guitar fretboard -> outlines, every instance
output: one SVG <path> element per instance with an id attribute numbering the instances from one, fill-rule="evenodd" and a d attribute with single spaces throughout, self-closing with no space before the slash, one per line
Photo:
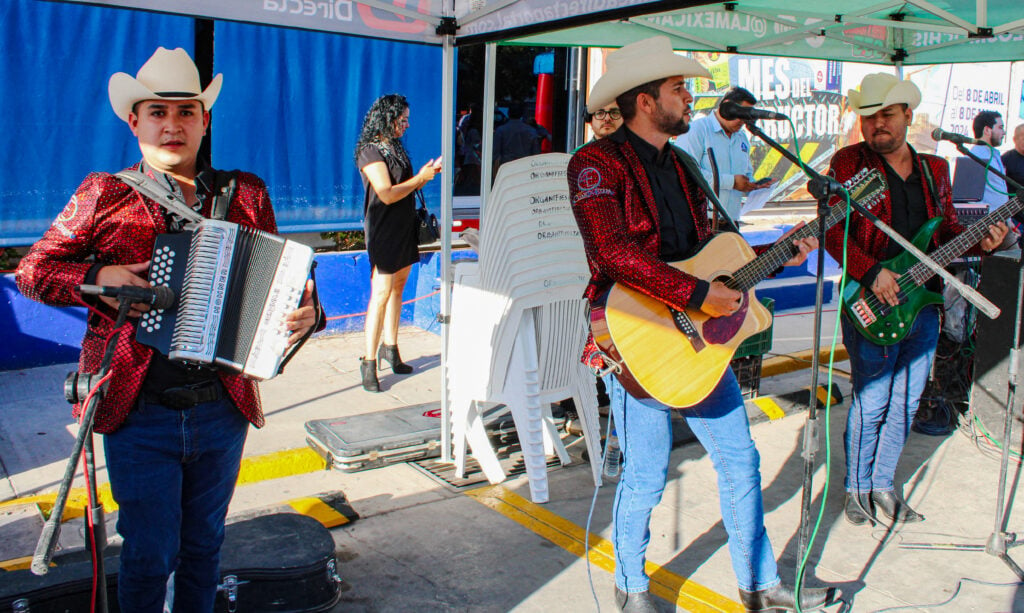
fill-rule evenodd
<path id="1" fill-rule="evenodd" d="M 988 227 L 1004 220 L 1024 210 L 1024 202 L 1020 201 L 1018 197 L 1014 197 L 998 208 L 992 211 L 974 223 L 954 239 L 944 244 L 929 255 L 938 266 L 944 267 L 982 240 L 987 233 Z M 917 285 L 922 285 L 936 274 L 931 268 L 919 262 L 910 268 L 900 278 L 909 277 L 912 282 Z"/>

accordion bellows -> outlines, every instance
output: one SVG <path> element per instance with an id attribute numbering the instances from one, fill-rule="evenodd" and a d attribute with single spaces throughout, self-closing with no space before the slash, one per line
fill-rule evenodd
<path id="1" fill-rule="evenodd" d="M 136 336 L 138 342 L 157 349 L 172 360 L 187 364 L 215 366 L 261 380 L 277 375 L 287 345 L 288 333 L 283 319 L 298 307 L 313 260 L 312 248 L 266 232 L 224 221 L 206 219 L 185 232 L 159 235 L 154 246 L 149 277 L 151 285 L 166 285 L 175 292 L 176 303 L 165 310 L 150 310 L 140 318 Z"/>

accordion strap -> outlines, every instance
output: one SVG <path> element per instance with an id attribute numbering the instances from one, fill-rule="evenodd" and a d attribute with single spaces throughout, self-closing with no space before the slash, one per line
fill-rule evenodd
<path id="1" fill-rule="evenodd" d="M 123 170 L 115 175 L 137 192 L 151 199 L 166 209 L 189 222 L 198 223 L 205 218 L 187 205 L 181 197 L 165 188 L 149 176 L 136 170 Z"/>
<path id="2" fill-rule="evenodd" d="M 282 373 L 286 365 L 315 331 L 319 331 L 324 319 L 324 312 L 319 300 L 315 275 L 316 261 L 314 261 L 309 272 L 314 283 L 313 288 L 312 297 L 314 305 L 316 319 L 314 323 L 291 349 L 285 355 L 279 367 L 278 374 Z"/>

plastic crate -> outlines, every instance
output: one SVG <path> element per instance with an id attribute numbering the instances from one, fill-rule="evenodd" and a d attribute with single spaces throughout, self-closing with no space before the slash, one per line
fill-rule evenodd
<path id="1" fill-rule="evenodd" d="M 774 322 L 773 321 L 767 329 L 750 337 L 741 343 L 737 348 L 733 358 L 741 358 L 751 356 L 760 356 L 771 349 L 773 339 L 772 334 Z M 758 300 L 766 307 L 771 314 L 774 310 L 774 300 L 770 298 L 765 297 Z"/>
<path id="2" fill-rule="evenodd" d="M 754 355 L 735 359 L 730 362 L 730 366 L 733 370 L 738 381 L 743 399 L 750 399 L 758 397 L 762 363 L 762 355 Z"/>

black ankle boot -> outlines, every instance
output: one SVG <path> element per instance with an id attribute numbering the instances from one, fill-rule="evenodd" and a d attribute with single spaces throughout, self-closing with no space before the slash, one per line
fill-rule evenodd
<path id="1" fill-rule="evenodd" d="M 923 521 L 924 517 L 911 508 L 905 501 L 900 494 L 895 491 L 873 491 L 871 494 L 871 499 L 877 509 L 881 511 L 884 516 L 896 523 L 910 523 Z"/>
<path id="2" fill-rule="evenodd" d="M 778 584 L 770 588 L 751 592 L 740 589 L 740 600 L 748 612 L 786 611 L 796 611 L 796 597 L 793 587 Z M 835 588 L 804 588 L 801 593 L 800 610 L 805 611 L 811 611 L 825 606 L 832 603 L 835 597 Z"/>
<path id="3" fill-rule="evenodd" d="M 380 392 L 379 382 L 376 374 L 377 364 L 377 360 L 367 360 L 360 357 L 360 368 L 363 388 L 367 391 L 376 392 Z"/>
<path id="4" fill-rule="evenodd" d="M 871 522 L 874 526 L 874 513 L 872 509 L 871 495 L 866 493 L 859 493 L 848 492 L 846 497 L 845 508 L 845 516 L 847 521 L 853 525 L 861 525 L 867 522 Z"/>
<path id="5" fill-rule="evenodd" d="M 392 370 L 395 374 L 409 374 L 413 372 L 413 367 L 402 362 L 397 345 L 390 345 L 382 344 L 379 349 L 378 354 L 378 362 L 388 361 L 391 364 Z"/>
<path id="6" fill-rule="evenodd" d="M 615 599 L 618 609 L 624 613 L 657 613 L 661 610 L 654 598 L 649 591 L 638 592 L 630 593 L 624 592 L 616 586 L 615 589 Z"/>

